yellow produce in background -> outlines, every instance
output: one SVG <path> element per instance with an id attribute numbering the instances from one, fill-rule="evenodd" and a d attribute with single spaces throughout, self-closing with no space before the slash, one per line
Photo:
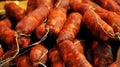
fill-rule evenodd
<path id="1" fill-rule="evenodd" d="M 5 14 L 4 5 L 6 2 L 14 2 L 21 7 L 21 8 L 26 9 L 27 4 L 27 0 L 22 1 L 24 0 L 19 1 L 13 0 L 15 1 L 11 0 L 13 1 L 7 0 L 5 1 L 0 1 L 0 15 L 1 15 Z"/>

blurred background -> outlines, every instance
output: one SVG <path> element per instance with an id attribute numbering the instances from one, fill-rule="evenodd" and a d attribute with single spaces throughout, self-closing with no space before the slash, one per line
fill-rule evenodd
<path id="1" fill-rule="evenodd" d="M 1 15 L 5 14 L 4 5 L 6 2 L 14 2 L 21 7 L 21 8 L 26 9 L 27 1 L 28 0 L 0 0 L 0 15 Z"/>

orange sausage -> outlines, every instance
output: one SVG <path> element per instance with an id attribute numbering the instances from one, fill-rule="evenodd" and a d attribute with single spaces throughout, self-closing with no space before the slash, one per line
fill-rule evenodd
<path id="1" fill-rule="evenodd" d="M 64 67 L 65 66 L 59 52 L 57 48 L 51 48 L 49 52 L 49 58 L 51 63 L 51 67 Z"/>
<path id="2" fill-rule="evenodd" d="M 75 39 L 73 42 L 76 48 L 77 49 L 82 53 L 84 54 L 84 50 L 83 45 L 80 40 Z"/>
<path id="3" fill-rule="evenodd" d="M 89 9 L 87 10 L 86 10 L 85 14 L 84 12 L 83 20 L 89 30 L 91 30 L 92 33 L 96 36 L 100 38 L 101 40 L 106 41 L 110 40 L 111 39 L 115 39 L 115 34 L 113 28 L 110 26 L 97 15 L 99 14 L 96 14 L 93 10 Z"/>
<path id="4" fill-rule="evenodd" d="M 114 0 L 116 3 L 120 5 L 120 0 Z"/>
<path id="5" fill-rule="evenodd" d="M 98 13 L 103 20 L 107 22 L 105 23 L 107 23 L 113 28 L 115 33 L 116 33 L 116 37 L 119 41 L 120 28 L 120 24 L 119 21 L 120 23 L 119 17 L 120 19 L 120 15 L 117 14 L 113 12 L 108 11 L 110 12 L 104 13 Z"/>
<path id="6" fill-rule="evenodd" d="M 56 8 L 55 8 L 51 10 L 49 15 L 48 16 L 48 21 L 46 23 L 46 28 L 50 29 L 50 33 L 52 33 L 56 35 L 60 32 L 66 20 L 66 10 L 64 8 L 60 7 Z"/>
<path id="7" fill-rule="evenodd" d="M 55 0 L 54 2 L 54 6 L 55 8 L 60 7 L 67 9 L 67 10 L 70 9 L 70 0 Z"/>
<path id="8" fill-rule="evenodd" d="M 53 0 L 36 0 L 37 7 L 39 7 L 43 5 L 44 5 L 49 9 L 51 10 L 53 7 Z"/>
<path id="9" fill-rule="evenodd" d="M 116 60 L 116 61 L 109 65 L 108 67 L 120 67 L 120 60 Z"/>
<path id="10" fill-rule="evenodd" d="M 0 20 L 0 24 L 2 24 L 2 26 L 7 26 L 9 28 L 13 27 L 12 26 L 12 21 L 11 23 L 10 19 L 6 18 L 2 20 Z"/>
<path id="11" fill-rule="evenodd" d="M 115 12 L 120 15 L 120 7 L 115 1 L 111 0 L 93 0 L 93 1 L 98 3 L 99 4 L 104 8 L 111 11 Z"/>
<path id="12" fill-rule="evenodd" d="M 57 41 L 56 39 L 57 44 L 65 40 L 69 40 L 73 41 L 78 32 L 80 28 L 81 22 L 82 17 L 81 14 L 77 13 L 78 12 L 74 12 L 70 14 L 68 18 L 61 31 L 59 35 L 58 36 Z"/>
<path id="13" fill-rule="evenodd" d="M 11 21 L 7 18 L 1 21 L 0 22 L 0 40 L 1 40 L 7 44 L 8 45 L 12 45 L 13 46 L 12 44 L 16 45 L 16 43 L 15 39 L 17 34 L 16 35 L 16 31 L 12 30 L 11 27 Z M 28 45 L 30 41 L 30 38 L 20 37 L 18 37 L 18 41 L 21 46 L 24 47 Z M 10 47 L 11 47 L 12 46 L 10 46 Z"/>
<path id="14" fill-rule="evenodd" d="M 28 0 L 27 4 L 26 13 L 29 14 L 30 13 L 37 8 L 36 1 L 38 0 Z"/>
<path id="15" fill-rule="evenodd" d="M 88 62 L 86 58 L 83 54 L 84 53 L 79 52 L 78 48 L 77 50 L 73 43 L 73 42 L 69 40 L 65 40 L 61 42 L 62 43 L 57 44 L 61 55 L 63 59 L 63 60 L 65 63 L 67 67 L 92 67 L 92 65 Z"/>
<path id="16" fill-rule="evenodd" d="M 30 52 L 30 59 L 34 65 L 38 65 L 38 62 L 40 62 L 44 64 L 46 63 L 47 59 L 47 50 L 43 45 L 39 44 L 35 46 L 34 46 Z"/>
<path id="17" fill-rule="evenodd" d="M 83 4 L 84 3 L 88 4 L 93 7 L 95 12 L 100 13 L 107 12 L 109 10 L 104 9 L 100 6 L 94 2 L 93 2 L 90 0 L 83 0 Z"/>
<path id="18" fill-rule="evenodd" d="M 13 40 L 14 42 L 16 32 L 10 29 L 9 27 L 3 26 L 3 24 L 0 24 L 0 40 L 4 41 L 5 43 L 9 45 L 12 44 Z"/>
<path id="19" fill-rule="evenodd" d="M 36 28 L 36 35 L 40 40 L 46 33 L 46 26 L 45 28 L 46 23 L 42 23 L 41 25 Z"/>
<path id="20" fill-rule="evenodd" d="M 33 29 L 34 31 L 36 27 L 38 27 L 47 16 L 49 12 L 48 8 L 47 7 L 43 5 L 43 6 L 37 8 L 26 16 L 19 22 L 18 23 L 16 26 L 16 30 L 18 33 L 19 34 L 27 34 L 27 35 L 31 33 L 32 33 Z"/>
<path id="21" fill-rule="evenodd" d="M 44 5 L 45 6 L 49 9 L 49 10 L 53 8 L 53 0 L 28 0 L 27 7 L 27 11 L 26 9 L 27 13 L 27 14 L 31 12 L 36 9 L 36 8 Z"/>
<path id="22" fill-rule="evenodd" d="M 25 10 L 18 6 L 17 4 L 10 2 L 11 3 L 6 3 L 4 7 L 6 11 L 6 14 L 11 18 L 17 20 L 15 21 L 19 21 L 26 15 Z"/>
<path id="23" fill-rule="evenodd" d="M 85 1 L 83 2 L 88 4 L 83 4 L 83 3 L 79 4 L 79 11 L 83 13 L 84 15 L 84 13 L 88 8 L 89 10 L 90 5 L 91 6 L 93 7 L 95 12 L 105 21 L 107 22 L 105 23 L 107 23 L 113 28 L 116 35 L 115 34 L 117 40 L 118 39 L 119 41 L 119 37 L 120 27 L 119 29 L 120 23 L 119 25 L 120 19 L 119 21 L 120 16 L 114 12 L 108 11 L 95 4 L 94 2 L 87 0 L 83 0 Z"/>
<path id="24" fill-rule="evenodd" d="M 18 58 L 16 62 L 16 66 L 19 67 L 36 67 L 34 66 L 33 65 L 29 57 L 30 56 L 24 55 L 23 55 L 19 57 Z"/>
<path id="25" fill-rule="evenodd" d="M 113 61 L 112 49 L 110 45 L 100 41 L 95 40 L 92 44 L 93 45 L 91 45 L 94 58 L 94 67 L 107 67 L 105 66 L 109 67 L 107 66 L 110 65 Z"/>

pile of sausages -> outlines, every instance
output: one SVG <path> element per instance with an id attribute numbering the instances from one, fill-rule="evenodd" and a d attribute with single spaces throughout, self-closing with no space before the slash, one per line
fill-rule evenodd
<path id="1" fill-rule="evenodd" d="M 5 3 L 4 8 L 6 12 L 4 18 L 0 19 L 0 66 L 5 67 L 12 67 L 10 66 L 19 67 L 120 67 L 120 61 L 116 59 L 116 53 L 118 49 L 119 45 L 120 37 L 120 4 L 118 0 L 28 0 L 26 11 L 13 2 L 9 2 Z"/>

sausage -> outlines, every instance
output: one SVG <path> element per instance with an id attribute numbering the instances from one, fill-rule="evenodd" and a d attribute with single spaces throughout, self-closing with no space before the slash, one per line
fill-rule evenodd
<path id="1" fill-rule="evenodd" d="M 65 63 L 67 67 L 92 67 L 92 65 L 88 62 L 86 58 L 83 54 L 84 53 L 79 52 L 78 48 L 77 50 L 73 43 L 73 42 L 69 40 L 65 40 L 60 43 L 56 45 L 58 46 L 58 47 L 61 55 L 63 59 L 63 60 Z"/>
<path id="2" fill-rule="evenodd" d="M 110 45 L 100 41 L 95 40 L 95 42 L 94 40 L 91 46 L 94 58 L 94 67 L 107 67 L 105 66 L 109 67 L 107 66 L 110 65 L 113 61 L 112 49 Z"/>
<path id="3" fill-rule="evenodd" d="M 25 10 L 20 7 L 16 4 L 12 2 L 8 2 L 10 3 L 5 3 L 5 6 L 4 7 L 7 15 L 11 18 L 16 19 L 14 20 L 19 21 L 26 15 Z"/>
<path id="4" fill-rule="evenodd" d="M 4 18 L 6 19 L 0 20 L 0 24 L 2 24 L 2 26 L 8 26 L 6 27 L 10 28 L 12 27 L 12 23 L 10 19 L 8 18 Z"/>
<path id="5" fill-rule="evenodd" d="M 16 66 L 19 67 L 36 67 L 34 66 L 33 65 L 29 57 L 30 56 L 24 55 L 20 56 L 19 56 L 16 62 Z"/>
<path id="6" fill-rule="evenodd" d="M 51 67 L 64 67 L 65 66 L 62 59 L 58 49 L 54 47 L 55 48 L 51 48 L 49 52 L 49 58 L 51 63 Z"/>
<path id="7" fill-rule="evenodd" d="M 10 29 L 9 27 L 3 26 L 3 24 L 0 24 L 0 40 L 1 40 L 7 44 L 8 45 L 12 44 L 12 43 L 14 40 L 16 32 L 15 31 Z"/>
<path id="8" fill-rule="evenodd" d="M 87 9 L 91 9 L 88 7 L 93 6 L 91 7 L 96 8 L 94 10 L 104 21 L 112 27 L 115 33 L 116 39 L 117 40 L 119 40 L 119 28 L 120 24 L 119 23 L 120 21 L 119 20 L 120 16 L 114 12 L 110 11 L 108 11 L 102 8 L 91 1 L 87 0 L 83 0 L 85 1 L 83 2 L 88 4 L 82 4 L 82 3 L 78 6 L 80 6 L 79 9 L 84 15 L 84 13 Z"/>
<path id="9" fill-rule="evenodd" d="M 55 0 L 54 2 L 54 6 L 55 8 L 60 7 L 67 9 L 67 10 L 70 9 L 70 0 Z"/>
<path id="10" fill-rule="evenodd" d="M 109 65 L 108 67 L 119 67 L 120 65 L 120 60 L 116 60 L 116 61 Z"/>
<path id="11" fill-rule="evenodd" d="M 43 6 L 37 8 L 26 16 L 20 21 L 18 23 L 16 26 L 16 30 L 18 33 L 19 34 L 24 34 L 28 35 L 28 34 L 32 33 L 33 29 L 34 31 L 36 27 L 38 27 L 47 16 L 49 12 L 48 8 L 47 7 L 43 5 Z"/>
<path id="12" fill-rule="evenodd" d="M 11 29 L 12 23 L 11 25 L 11 21 L 7 18 L 1 21 L 0 22 L 0 40 L 1 40 L 7 44 L 7 46 L 8 44 L 10 48 L 11 47 L 10 44 L 11 46 L 14 42 L 14 45 L 16 45 L 16 43 L 15 39 L 17 35 L 16 31 Z M 30 38 L 20 37 L 18 37 L 18 41 L 21 46 L 24 47 L 28 45 L 30 41 Z"/>
<path id="13" fill-rule="evenodd" d="M 27 13 L 27 14 L 31 12 L 37 8 L 44 5 L 45 6 L 50 10 L 53 8 L 53 0 L 33 0 L 35 1 L 31 0 L 28 0 L 27 7 L 27 11 L 26 9 Z"/>
<path id="14" fill-rule="evenodd" d="M 83 45 L 80 40 L 76 39 L 73 41 L 73 42 L 76 48 L 77 49 L 82 53 L 84 54 L 84 49 Z"/>
<path id="15" fill-rule="evenodd" d="M 95 2 L 99 4 L 104 8 L 111 11 L 116 12 L 118 14 L 120 14 L 120 7 L 115 1 L 111 0 L 92 0 Z"/>
<path id="16" fill-rule="evenodd" d="M 120 1 L 118 0 L 113 0 L 119 5 L 120 5 Z"/>
<path id="17" fill-rule="evenodd" d="M 87 11 L 86 9 L 86 13 L 85 11 L 83 18 L 83 21 L 88 29 L 91 30 L 91 31 L 94 35 L 98 37 L 102 40 L 105 41 L 110 41 L 108 40 L 113 39 L 114 41 L 115 37 L 115 34 L 113 28 L 100 18 L 97 13 L 96 14 L 93 10 L 89 9 Z"/>
<path id="18" fill-rule="evenodd" d="M 57 41 L 56 39 L 57 44 L 63 41 L 64 40 L 71 40 L 71 41 L 75 39 L 75 37 L 77 34 L 80 28 L 81 22 L 82 17 L 81 14 L 77 13 L 78 12 L 74 12 L 70 14 L 68 18 L 61 31 L 59 35 L 58 36 Z"/>
<path id="19" fill-rule="evenodd" d="M 37 7 L 41 7 L 39 6 L 45 5 L 50 11 L 53 7 L 53 0 L 36 0 Z"/>
<path id="20" fill-rule="evenodd" d="M 36 35 L 40 40 L 46 33 L 46 26 L 45 28 L 46 23 L 43 23 L 37 27 L 36 30 Z"/>
<path id="21" fill-rule="evenodd" d="M 27 4 L 26 13 L 27 14 L 31 13 L 31 12 L 37 8 L 36 1 L 38 0 L 28 0 Z"/>
<path id="22" fill-rule="evenodd" d="M 48 16 L 48 21 L 46 23 L 46 28 L 50 29 L 50 33 L 52 33 L 56 35 L 60 32 L 66 20 L 66 10 L 64 8 L 60 7 L 56 8 L 55 8 L 51 10 L 49 15 Z"/>
<path id="23" fill-rule="evenodd" d="M 84 3 L 88 4 L 93 7 L 95 12 L 98 13 L 108 12 L 108 10 L 104 9 L 100 6 L 94 2 L 93 2 L 90 0 L 83 0 L 83 4 Z"/>
<path id="24" fill-rule="evenodd" d="M 35 46 L 34 46 L 30 52 L 30 60 L 32 61 L 33 65 L 38 65 L 39 63 L 40 62 L 44 64 L 46 63 L 47 59 L 47 50 L 43 45 L 39 44 Z"/>

